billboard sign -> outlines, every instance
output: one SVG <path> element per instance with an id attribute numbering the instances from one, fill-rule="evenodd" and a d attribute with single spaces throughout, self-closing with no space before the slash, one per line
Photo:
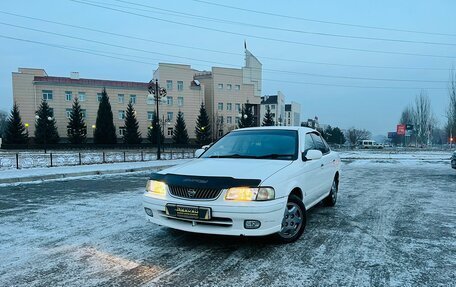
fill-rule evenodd
<path id="1" fill-rule="evenodd" d="M 397 134 L 396 132 L 388 132 L 388 138 L 392 139 L 395 138 L 396 138 Z"/>
<path id="2" fill-rule="evenodd" d="M 401 125 L 397 125 L 397 135 L 405 135 L 406 133 L 406 125 L 404 124 L 399 124 Z"/>

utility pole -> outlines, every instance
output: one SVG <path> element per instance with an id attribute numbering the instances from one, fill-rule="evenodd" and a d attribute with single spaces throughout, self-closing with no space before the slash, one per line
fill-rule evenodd
<path id="1" fill-rule="evenodd" d="M 162 97 L 166 96 L 167 92 L 165 88 L 161 88 L 158 83 L 158 79 L 155 79 L 155 83 L 152 79 L 149 83 L 148 89 L 149 93 L 149 97 L 153 96 L 156 103 L 156 118 L 155 116 L 156 123 L 155 123 L 157 128 L 159 125 L 159 102 Z M 157 160 L 161 160 L 161 132 L 160 129 L 157 133 L 156 131 L 157 137 Z"/>

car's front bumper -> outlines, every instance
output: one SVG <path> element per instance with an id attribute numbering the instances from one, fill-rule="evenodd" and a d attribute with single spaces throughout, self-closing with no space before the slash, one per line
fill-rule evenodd
<path id="1" fill-rule="evenodd" d="M 207 201 L 188 200 L 170 197 L 164 198 L 156 198 L 145 192 L 143 196 L 143 206 L 153 211 L 153 216 L 146 215 L 147 219 L 156 224 L 169 227 L 175 229 L 199 233 L 226 235 L 262 236 L 272 234 L 280 231 L 286 203 L 286 198 L 277 199 L 269 201 L 259 202 L 228 202 L 222 199 Z M 210 207 L 212 211 L 212 219 L 208 221 L 203 221 L 177 218 L 166 215 L 165 211 L 165 207 L 168 203 L 173 204 L 206 207 Z M 259 229 L 246 229 L 244 226 L 244 220 L 257 220 L 261 222 Z"/>

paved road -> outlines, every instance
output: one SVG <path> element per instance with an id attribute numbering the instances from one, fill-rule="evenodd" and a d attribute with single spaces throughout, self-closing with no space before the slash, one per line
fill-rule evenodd
<path id="1" fill-rule="evenodd" d="M 335 208 L 317 207 L 309 211 L 307 230 L 297 243 L 286 245 L 271 244 L 267 238 L 246 238 L 200 235 L 175 231 L 145 222 L 141 205 L 141 194 L 145 184 L 146 174 L 98 177 L 73 180 L 0 187 L 0 286 L 195 286 L 329 286 L 455 286 L 456 275 L 456 171 L 449 168 L 446 162 L 410 162 L 388 161 L 382 162 L 359 160 L 344 163 L 339 202 Z"/>

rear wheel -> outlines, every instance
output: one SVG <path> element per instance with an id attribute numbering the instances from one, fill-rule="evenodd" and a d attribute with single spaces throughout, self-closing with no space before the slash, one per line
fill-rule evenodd
<path id="1" fill-rule="evenodd" d="M 295 241 L 300 238 L 304 231 L 306 224 L 306 210 L 303 203 L 301 199 L 294 195 L 290 195 L 285 209 L 284 214 L 282 221 L 282 227 L 280 231 L 275 234 L 275 238 L 282 243 L 290 243 Z"/>
<path id="2" fill-rule="evenodd" d="M 327 206 L 331 206 L 331 207 L 335 206 L 337 200 L 338 192 L 338 183 L 337 178 L 334 178 L 329 195 L 324 199 L 324 204 Z"/>

